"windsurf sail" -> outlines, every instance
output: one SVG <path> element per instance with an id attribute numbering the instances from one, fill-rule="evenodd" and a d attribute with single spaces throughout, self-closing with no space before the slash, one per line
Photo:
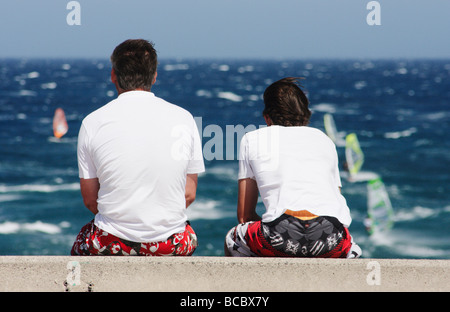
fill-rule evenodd
<path id="1" fill-rule="evenodd" d="M 376 232 L 383 232 L 387 231 L 391 229 L 394 223 L 394 212 L 387 192 L 384 184 L 381 178 L 377 178 L 367 182 L 368 199 L 367 200 L 368 217 L 366 221 L 366 227 L 370 235 Z"/>
<path id="2" fill-rule="evenodd" d="M 326 133 L 334 143 L 337 139 L 337 131 L 334 119 L 331 114 L 327 113 L 324 116 L 324 126 Z"/>
<path id="3" fill-rule="evenodd" d="M 66 134 L 68 130 L 68 126 L 64 111 L 60 108 L 56 108 L 53 120 L 53 128 L 54 136 L 58 139 L 62 137 Z"/>
<path id="4" fill-rule="evenodd" d="M 364 155 L 362 151 L 357 137 L 355 133 L 351 133 L 346 136 L 346 142 L 345 151 L 346 161 L 349 173 L 352 178 L 360 171 L 362 166 L 364 162 Z"/>
<path id="5" fill-rule="evenodd" d="M 337 130 L 334 119 L 332 115 L 328 113 L 327 112 L 324 116 L 324 126 L 326 134 L 327 134 L 334 143 L 338 146 L 345 146 L 345 142 L 340 134 Z"/>

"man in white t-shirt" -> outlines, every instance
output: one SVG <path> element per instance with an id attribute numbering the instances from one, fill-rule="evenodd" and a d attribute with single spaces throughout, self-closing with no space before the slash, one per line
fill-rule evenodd
<path id="1" fill-rule="evenodd" d="M 78 161 L 81 192 L 86 207 L 95 215 L 94 219 L 82 228 L 76 239 L 71 252 L 72 255 L 192 255 L 197 245 L 197 236 L 187 220 L 186 209 L 195 199 L 197 186 L 197 174 L 204 171 L 204 166 L 200 138 L 193 116 L 184 109 L 155 96 L 150 90 L 156 79 L 157 73 L 157 55 L 152 43 L 145 40 L 138 39 L 126 41 L 116 47 L 111 57 L 112 67 L 111 78 L 118 92 L 118 97 L 90 114 L 83 120 L 78 137 Z"/>
<path id="2" fill-rule="evenodd" d="M 238 218 L 239 224 L 228 232 L 225 242 L 225 254 L 231 256 L 276 256 L 299 257 L 343 257 L 352 258 L 360 256 L 361 250 L 353 241 L 348 229 L 352 219 L 345 199 L 340 192 L 341 182 L 338 167 L 338 158 L 335 145 L 322 131 L 307 126 L 310 118 L 309 101 L 294 78 L 284 78 L 274 83 L 267 88 L 264 94 L 265 109 L 263 115 L 268 126 L 248 133 L 242 139 L 240 149 L 238 185 Z M 265 213 L 261 217 L 255 212 L 259 193 L 266 209 Z"/>

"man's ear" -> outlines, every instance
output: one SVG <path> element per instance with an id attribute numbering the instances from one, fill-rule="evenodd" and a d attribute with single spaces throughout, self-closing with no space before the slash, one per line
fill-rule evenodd
<path id="1" fill-rule="evenodd" d="M 273 124 L 273 123 L 271 119 L 267 114 L 263 114 L 263 116 L 267 125 L 268 126 L 274 125 Z"/>
<path id="2" fill-rule="evenodd" d="M 114 69 L 112 69 L 111 72 L 111 82 L 116 85 L 117 83 L 117 77 Z"/>
<path id="3" fill-rule="evenodd" d="M 156 70 L 155 73 L 152 83 L 152 85 L 156 82 L 157 74 Z"/>

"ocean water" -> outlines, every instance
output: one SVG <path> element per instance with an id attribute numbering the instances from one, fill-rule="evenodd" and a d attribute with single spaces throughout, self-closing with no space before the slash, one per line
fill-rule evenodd
<path id="1" fill-rule="evenodd" d="M 223 256 L 223 240 L 227 230 L 236 224 L 237 177 L 238 167 L 236 152 L 239 142 L 238 135 L 226 130 L 228 126 L 257 126 L 265 124 L 262 115 L 262 93 L 271 82 L 287 76 L 300 76 L 305 78 L 302 83 L 307 91 L 313 113 L 310 126 L 323 129 L 323 114 L 332 113 L 338 130 L 347 133 L 356 132 L 365 155 L 363 170 L 377 172 L 385 182 L 395 213 L 395 225 L 391 231 L 375 236 L 369 236 L 363 224 L 367 207 L 367 192 L 365 183 L 351 183 L 344 179 L 342 191 L 351 210 L 353 220 L 350 231 L 363 250 L 364 257 L 379 258 L 417 258 L 450 259 L 450 60 L 182 60 L 162 59 L 159 66 L 157 83 L 152 90 L 156 95 L 190 110 L 199 123 L 204 149 L 207 153 L 206 172 L 200 176 L 196 202 L 188 208 L 189 218 L 199 237 L 199 247 L 194 255 Z M 108 59 L 1 59 L 0 64 L 0 255 L 68 255 L 75 237 L 82 226 L 93 218 L 83 204 L 79 189 L 76 154 L 77 135 L 82 119 L 89 113 L 116 97 L 116 92 L 109 80 L 110 66 Z M 52 137 L 52 116 L 57 107 L 64 108 L 69 125 L 69 131 L 60 141 Z M 213 139 L 223 140 L 223 150 L 211 148 Z M 344 150 L 338 146 L 340 164 L 344 162 Z M 264 211 L 261 201 L 257 211 Z"/>

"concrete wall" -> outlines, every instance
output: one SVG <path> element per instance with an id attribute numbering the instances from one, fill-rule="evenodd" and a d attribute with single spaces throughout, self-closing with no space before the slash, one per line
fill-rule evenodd
<path id="1" fill-rule="evenodd" d="M 42 292 L 87 291 L 101 292 L 134 291 L 169 292 L 256 292 L 351 291 L 450 291 L 450 260 L 359 259 L 305 259 L 259 258 L 194 257 L 81 257 L 59 256 L 0 256 L 0 291 L 38 291 Z"/>

